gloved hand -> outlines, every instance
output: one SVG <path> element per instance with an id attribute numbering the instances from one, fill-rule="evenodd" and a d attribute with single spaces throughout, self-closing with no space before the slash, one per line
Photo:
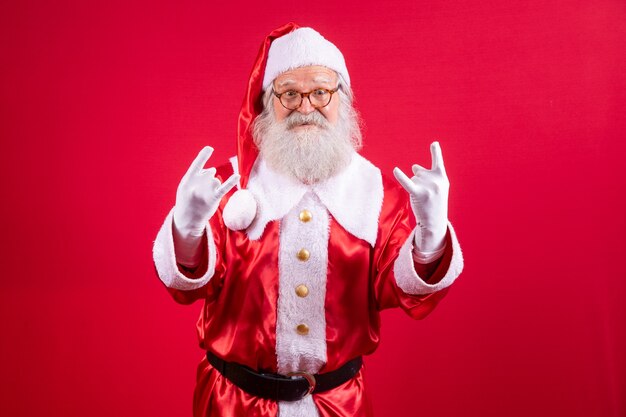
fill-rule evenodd
<path id="1" fill-rule="evenodd" d="M 410 195 L 410 203 L 419 227 L 415 236 L 415 246 L 418 251 L 426 254 L 436 252 L 443 248 L 447 227 L 447 220 L 449 185 L 449 181 L 446 174 L 439 142 L 433 142 L 430 147 L 433 167 L 429 170 L 417 164 L 412 167 L 414 176 L 410 179 L 397 166 L 393 171 L 396 178 L 402 186 Z"/>
<path id="2" fill-rule="evenodd" d="M 212 168 L 207 169 L 203 168 L 213 152 L 213 147 L 205 146 L 194 160 L 178 186 L 173 216 L 174 224 L 174 239 L 177 261 L 185 266 L 192 267 L 199 263 L 198 250 L 207 223 L 216 211 L 223 196 L 237 184 L 240 176 L 236 174 L 231 175 L 223 184 L 215 177 L 216 169 Z"/>

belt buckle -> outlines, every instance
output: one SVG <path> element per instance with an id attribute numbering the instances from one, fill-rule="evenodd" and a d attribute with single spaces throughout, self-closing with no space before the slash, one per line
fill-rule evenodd
<path id="1" fill-rule="evenodd" d="M 314 390 L 316 386 L 316 381 L 315 376 L 311 374 L 303 371 L 299 371 L 295 372 L 291 372 L 285 375 L 288 377 L 301 377 L 307 380 L 309 387 L 307 392 L 302 398 L 306 397 L 306 396 L 311 394 Z"/>

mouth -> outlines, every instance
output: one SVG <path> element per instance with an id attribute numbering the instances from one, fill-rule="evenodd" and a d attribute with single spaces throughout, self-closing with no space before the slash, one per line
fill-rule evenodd
<path id="1" fill-rule="evenodd" d="M 309 122 L 304 122 L 306 123 L 297 124 L 292 127 L 294 129 L 305 129 L 316 128 L 318 127 L 317 124 Z"/>

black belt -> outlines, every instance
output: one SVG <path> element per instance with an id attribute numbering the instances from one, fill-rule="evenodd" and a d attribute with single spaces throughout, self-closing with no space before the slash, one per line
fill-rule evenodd
<path id="1" fill-rule="evenodd" d="M 259 373 L 243 365 L 222 360 L 212 353 L 207 351 L 207 359 L 210 364 L 235 385 L 252 395 L 277 401 L 298 401 L 307 395 L 327 391 L 337 387 L 353 378 L 358 372 L 362 365 L 362 357 L 353 359 L 334 371 L 313 375 L 303 372 L 295 372 L 286 376 L 278 374 Z"/>

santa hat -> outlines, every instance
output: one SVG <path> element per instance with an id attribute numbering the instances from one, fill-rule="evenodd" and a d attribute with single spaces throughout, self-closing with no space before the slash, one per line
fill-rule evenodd
<path id="1" fill-rule="evenodd" d="M 253 165 L 258 155 L 258 150 L 252 138 L 251 125 L 254 120 L 263 110 L 262 97 L 263 93 L 278 75 L 288 70 L 309 65 L 319 65 L 327 67 L 339 73 L 346 84 L 350 86 L 350 80 L 343 56 L 337 47 L 313 29 L 309 28 L 300 28 L 296 23 L 289 23 L 272 31 L 264 40 L 251 73 L 245 98 L 239 115 L 238 126 L 238 146 L 237 150 L 239 174 L 241 175 L 240 184 L 241 188 L 245 188 Z"/>
<path id="2" fill-rule="evenodd" d="M 343 56 L 337 47 L 311 28 L 301 28 L 296 24 L 291 22 L 272 31 L 265 39 L 261 46 L 250 76 L 246 93 L 238 119 L 237 153 L 238 169 L 240 176 L 240 190 L 233 195 L 224 209 L 224 220 L 227 226 L 235 231 L 247 228 L 254 218 L 256 211 L 256 205 L 251 194 L 245 189 L 253 166 L 259 152 L 253 140 L 251 126 L 254 120 L 263 111 L 262 92 L 267 89 L 278 75 L 288 70 L 304 66 L 319 65 L 327 67 L 339 73 L 346 84 L 350 86 L 350 80 Z"/>
<path id="3" fill-rule="evenodd" d="M 300 28 L 275 40 L 271 45 L 269 52 L 263 80 L 263 90 L 266 90 L 277 76 L 286 71 L 303 66 L 316 65 L 324 66 L 331 69 L 340 74 L 349 87 L 350 81 L 344 58 L 337 47 L 312 28 Z"/>

